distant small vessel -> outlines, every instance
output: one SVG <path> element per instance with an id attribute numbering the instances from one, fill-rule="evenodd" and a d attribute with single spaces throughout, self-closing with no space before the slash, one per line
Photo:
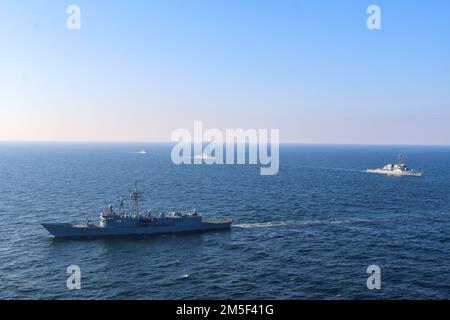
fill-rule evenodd
<path id="1" fill-rule="evenodd" d="M 382 174 L 388 175 L 403 176 L 421 176 L 423 175 L 423 171 L 418 171 L 413 169 L 409 169 L 406 164 L 403 156 L 401 155 L 400 154 L 398 164 L 388 164 L 382 168 L 380 169 L 368 169 L 365 171 L 369 173 Z"/>
<path id="2" fill-rule="evenodd" d="M 223 230 L 230 229 L 232 220 L 227 218 L 217 218 L 203 219 L 195 210 L 191 213 L 183 214 L 173 212 L 164 214 L 154 215 L 149 212 L 146 214 L 140 214 L 139 209 L 139 201 L 143 194 L 138 188 L 136 183 L 134 188 L 129 196 L 133 201 L 132 211 L 129 213 L 124 210 L 123 200 L 118 200 L 119 206 L 119 212 L 115 212 L 112 205 L 110 205 L 108 211 L 100 213 L 99 224 L 90 223 L 88 219 L 85 224 L 57 223 L 42 223 L 42 226 L 52 235 L 57 238 L 87 238 L 106 237 L 129 236 L 140 236 L 158 234 L 169 234 L 187 232 L 198 232 L 216 230 Z"/>
<path id="3" fill-rule="evenodd" d="M 198 155 L 194 156 L 198 159 L 209 160 L 213 160 L 216 158 L 214 157 L 209 154 L 205 152 L 200 155 Z"/>
<path id="4" fill-rule="evenodd" d="M 147 154 L 148 153 L 146 149 L 145 149 L 138 151 L 137 154 Z"/>

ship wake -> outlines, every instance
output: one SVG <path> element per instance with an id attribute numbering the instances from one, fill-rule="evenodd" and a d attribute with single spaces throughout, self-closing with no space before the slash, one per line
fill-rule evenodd
<path id="1" fill-rule="evenodd" d="M 364 219 L 345 219 L 323 220 L 319 220 L 307 220 L 299 221 L 301 220 L 273 221 L 268 222 L 246 223 L 236 224 L 232 227 L 243 228 L 270 228 L 291 227 L 299 227 L 311 225 L 319 225 L 323 224 L 334 225 L 340 225 L 371 222 L 370 220 Z"/>

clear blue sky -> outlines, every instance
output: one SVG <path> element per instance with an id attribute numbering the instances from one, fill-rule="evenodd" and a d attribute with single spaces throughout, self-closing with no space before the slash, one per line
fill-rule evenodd
<path id="1" fill-rule="evenodd" d="M 202 120 L 205 127 L 228 128 L 279 128 L 283 142 L 320 143 L 373 143 L 450 144 L 450 0 L 413 1 L 303 0 L 292 1 L 242 0 L 80 1 L 56 1 L 0 0 L 0 140 L 65 140 L 160 141 L 169 140 L 172 131 L 181 127 L 192 129 L 194 120 Z M 81 31 L 69 31 L 66 27 L 66 7 L 75 3 L 81 7 Z M 374 31 L 366 29 L 367 7 L 371 4 L 379 4 L 382 14 L 382 29 Z"/>

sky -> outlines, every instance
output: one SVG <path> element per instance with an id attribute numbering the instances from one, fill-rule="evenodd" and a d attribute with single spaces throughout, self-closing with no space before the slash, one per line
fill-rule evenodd
<path id="1" fill-rule="evenodd" d="M 202 121 L 204 128 L 280 129 L 281 142 L 298 143 L 365 144 L 450 144 L 450 0 L 385 1 L 343 0 L 152 0 L 148 1 L 64 0 L 0 0 L 0 140 L 13 141 L 169 141 L 174 130 L 184 127 L 192 132 L 194 120 Z M 68 5 L 77 4 L 81 10 L 81 30 L 69 30 L 66 25 Z M 369 30 L 366 25 L 368 5 L 377 4 L 381 10 L 381 30 Z"/>

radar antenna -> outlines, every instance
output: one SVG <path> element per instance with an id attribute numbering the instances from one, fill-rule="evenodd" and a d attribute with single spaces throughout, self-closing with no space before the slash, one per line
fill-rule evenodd
<path id="1" fill-rule="evenodd" d="M 135 184 L 135 186 L 130 195 L 130 197 L 133 201 L 133 212 L 135 217 L 139 217 L 140 213 L 139 212 L 139 202 L 142 198 L 143 192 L 141 192 L 138 188 L 138 184 L 136 179 Z"/>
<path id="2" fill-rule="evenodd" d="M 120 197 L 117 201 L 120 209 L 119 210 L 120 214 L 124 215 L 123 214 L 125 213 L 124 208 L 124 203 L 122 197 Z"/>

